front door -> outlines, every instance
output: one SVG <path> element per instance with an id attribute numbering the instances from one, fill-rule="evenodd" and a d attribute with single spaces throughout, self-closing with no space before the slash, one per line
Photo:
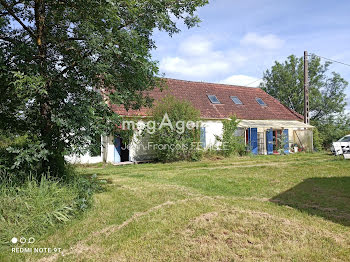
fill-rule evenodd
<path id="1" fill-rule="evenodd" d="M 277 154 L 278 153 L 279 153 L 280 146 L 282 134 L 282 130 L 273 130 L 273 153 Z"/>

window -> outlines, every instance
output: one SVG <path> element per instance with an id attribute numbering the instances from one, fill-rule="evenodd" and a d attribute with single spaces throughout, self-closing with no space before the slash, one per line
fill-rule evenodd
<path id="1" fill-rule="evenodd" d="M 260 98 L 256 98 L 257 103 L 261 105 L 262 106 L 266 106 L 266 103 Z"/>
<path id="2" fill-rule="evenodd" d="M 343 138 L 338 141 L 340 142 L 350 142 L 350 136 L 347 136 L 343 137 Z"/>
<path id="3" fill-rule="evenodd" d="M 220 102 L 215 95 L 208 95 L 208 97 L 211 103 L 216 104 L 220 104 Z"/>
<path id="4" fill-rule="evenodd" d="M 206 131 L 205 127 L 201 127 L 200 130 L 200 143 L 203 149 L 204 148 L 206 147 Z"/>
<path id="5" fill-rule="evenodd" d="M 236 96 L 231 96 L 232 101 L 236 104 L 238 105 L 242 105 L 243 104 L 240 99 Z"/>

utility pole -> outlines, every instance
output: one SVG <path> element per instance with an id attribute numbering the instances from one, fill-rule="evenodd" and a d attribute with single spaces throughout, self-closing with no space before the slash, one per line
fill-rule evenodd
<path id="1" fill-rule="evenodd" d="M 306 51 L 304 51 L 304 122 L 305 124 L 309 124 L 310 123 L 309 114 L 309 90 L 308 71 L 308 52 Z"/>

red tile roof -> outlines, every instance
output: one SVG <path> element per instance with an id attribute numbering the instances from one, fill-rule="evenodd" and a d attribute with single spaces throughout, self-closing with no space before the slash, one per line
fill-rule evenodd
<path id="1" fill-rule="evenodd" d="M 239 119 L 256 120 L 301 120 L 304 118 L 299 114 L 283 105 L 277 100 L 259 88 L 246 87 L 221 84 L 217 84 L 170 79 L 165 79 L 167 87 L 161 92 L 158 88 L 149 92 L 150 96 L 155 99 L 155 103 L 168 94 L 170 94 L 180 99 L 187 100 L 193 104 L 196 108 L 200 110 L 202 118 L 217 119 L 227 118 L 231 115 L 236 115 Z M 124 116 L 149 116 L 150 108 L 142 108 L 139 110 L 126 110 L 121 106 L 112 105 L 112 109 L 117 113 Z M 215 95 L 222 104 L 212 104 L 206 95 Z M 236 96 L 242 101 L 243 105 L 235 105 L 229 96 Z M 256 98 L 260 98 L 265 102 L 267 106 L 261 106 L 256 102 Z"/>

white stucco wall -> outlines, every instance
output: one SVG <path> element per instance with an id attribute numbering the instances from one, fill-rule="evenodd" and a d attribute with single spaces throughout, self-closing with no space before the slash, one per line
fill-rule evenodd
<path id="1" fill-rule="evenodd" d="M 103 141 L 104 143 L 102 136 L 101 139 L 101 155 L 99 156 L 91 156 L 89 152 L 88 152 L 83 155 L 73 155 L 65 156 L 65 160 L 70 163 L 75 164 L 93 164 L 103 162 L 103 154 L 104 150 Z"/>
<path id="2" fill-rule="evenodd" d="M 203 119 L 202 123 L 202 126 L 205 127 L 205 131 L 206 133 L 205 137 L 206 143 L 206 148 L 218 146 L 219 144 L 219 142 L 217 141 L 215 136 L 217 136 L 221 137 L 222 135 L 223 130 L 223 125 L 221 121 L 219 120 L 209 120 L 205 121 Z"/>
<path id="3" fill-rule="evenodd" d="M 135 130 L 132 141 L 131 142 L 129 148 L 129 157 L 130 161 L 142 161 L 151 160 L 155 158 L 155 154 L 153 150 L 152 151 L 152 146 L 149 141 L 149 137 L 147 134 L 143 135 L 142 134 L 142 130 Z M 137 122 L 139 123 L 137 124 L 144 123 L 144 122 L 145 121 L 141 120 Z"/>
<path id="4" fill-rule="evenodd" d="M 105 152 L 105 156 L 104 161 L 108 163 L 114 163 L 114 137 L 112 136 L 107 136 L 109 137 L 105 137 L 105 146 L 104 148 Z"/>
<path id="5" fill-rule="evenodd" d="M 205 127 L 206 131 L 206 148 L 214 148 L 220 146 L 220 142 L 216 140 L 216 136 L 221 137 L 222 137 L 223 133 L 223 124 L 221 120 L 205 120 L 207 121 L 202 121 L 203 125 L 201 126 Z M 235 134 L 237 136 L 244 136 L 245 129 L 239 127 L 236 131 Z"/>
<path id="6" fill-rule="evenodd" d="M 101 154 L 101 156 L 94 157 L 89 155 L 91 154 L 87 153 L 84 155 L 79 155 L 81 156 L 75 155 L 65 156 L 65 160 L 70 163 L 75 164 L 93 164 L 103 162 L 103 158 Z"/>

